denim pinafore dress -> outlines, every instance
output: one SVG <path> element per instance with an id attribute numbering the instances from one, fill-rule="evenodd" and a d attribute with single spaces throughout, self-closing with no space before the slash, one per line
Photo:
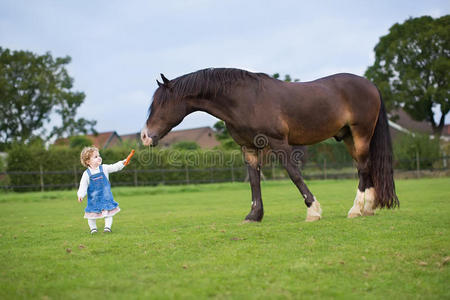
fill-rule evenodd
<path id="1" fill-rule="evenodd" d="M 87 192 L 87 206 L 85 210 L 85 218 L 92 219 L 101 218 L 111 216 L 116 214 L 120 209 L 117 202 L 114 201 L 113 196 L 111 190 L 111 186 L 109 181 L 103 171 L 102 164 L 99 167 L 100 172 L 93 175 L 88 168 L 87 172 L 89 176 L 89 184 Z"/>

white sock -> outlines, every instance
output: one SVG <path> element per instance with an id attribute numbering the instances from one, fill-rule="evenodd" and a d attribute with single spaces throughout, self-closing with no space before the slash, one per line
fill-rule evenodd
<path id="1" fill-rule="evenodd" d="M 105 217 L 105 227 L 107 227 L 111 229 L 112 224 L 113 220 L 113 217 Z"/>
<path id="2" fill-rule="evenodd" d="M 88 223 L 91 230 L 94 229 L 96 229 L 97 228 L 96 223 L 96 219 L 88 219 Z"/>

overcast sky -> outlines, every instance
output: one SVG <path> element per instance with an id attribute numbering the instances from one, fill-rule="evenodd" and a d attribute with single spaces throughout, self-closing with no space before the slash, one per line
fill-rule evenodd
<path id="1" fill-rule="evenodd" d="M 79 110 L 79 116 L 98 121 L 96 128 L 99 132 L 115 130 L 121 135 L 140 131 L 147 116 L 147 110 L 156 87 L 156 80 L 162 72 L 170 79 L 207 67 L 232 67 L 271 74 L 278 73 L 307 81 L 339 72 L 347 72 L 363 75 L 367 67 L 374 62 L 373 48 L 394 23 L 403 23 L 407 18 L 425 15 L 439 17 L 450 13 L 450 0 L 429 0 L 327 1 L 263 1 L 228 0 L 216 1 L 196 0 L 174 1 L 93 1 L 48 1 L 0 0 L 0 46 L 14 50 L 27 50 L 40 54 L 49 51 L 54 57 L 71 56 L 72 62 L 68 65 L 69 75 L 75 79 L 74 90 L 85 92 L 86 98 Z M 218 120 L 204 113 L 197 112 L 187 117 L 176 129 L 182 129 L 213 125 Z"/>

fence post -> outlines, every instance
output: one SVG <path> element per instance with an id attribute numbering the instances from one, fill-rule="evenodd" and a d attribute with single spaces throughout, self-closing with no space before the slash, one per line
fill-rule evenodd
<path id="1" fill-rule="evenodd" d="M 187 164 L 185 167 L 186 179 L 186 183 L 189 184 L 189 170 Z"/>
<path id="2" fill-rule="evenodd" d="M 234 168 L 232 163 L 231 168 L 232 183 L 233 182 L 235 182 L 234 172 Z"/>
<path id="3" fill-rule="evenodd" d="M 78 183 L 77 172 L 77 168 L 75 164 L 73 169 L 74 171 L 74 187 L 77 188 Z"/>
<path id="4" fill-rule="evenodd" d="M 210 168 L 210 182 L 213 183 L 214 182 L 213 177 L 213 170 L 214 169 Z"/>
<path id="5" fill-rule="evenodd" d="M 138 185 L 137 170 L 135 166 L 134 171 L 134 185 L 137 186 L 138 186 Z"/>
<path id="6" fill-rule="evenodd" d="M 326 167 L 327 169 L 326 162 L 326 158 L 324 158 L 323 163 L 323 170 L 324 178 L 326 181 L 327 177 L 327 172 Z"/>
<path id="7" fill-rule="evenodd" d="M 43 171 L 43 167 L 44 166 L 40 165 L 40 180 L 41 192 L 45 191 L 44 190 L 44 186 Z"/>
<path id="8" fill-rule="evenodd" d="M 420 152 L 416 151 L 416 174 L 417 178 L 420 178 L 420 160 L 419 153 Z"/>
<path id="9" fill-rule="evenodd" d="M 276 163 L 272 162 L 272 171 L 271 169 L 272 173 L 271 171 L 272 175 L 272 180 L 276 179 L 275 178 L 275 164 Z"/>

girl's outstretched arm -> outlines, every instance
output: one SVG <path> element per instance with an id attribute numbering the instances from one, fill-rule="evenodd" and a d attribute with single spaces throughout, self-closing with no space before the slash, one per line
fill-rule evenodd
<path id="1" fill-rule="evenodd" d="M 116 172 L 121 170 L 124 168 L 124 164 L 125 160 L 121 160 L 113 164 L 104 164 L 103 166 L 104 172 L 108 174 Z M 109 176 L 108 177 L 109 179 Z"/>

